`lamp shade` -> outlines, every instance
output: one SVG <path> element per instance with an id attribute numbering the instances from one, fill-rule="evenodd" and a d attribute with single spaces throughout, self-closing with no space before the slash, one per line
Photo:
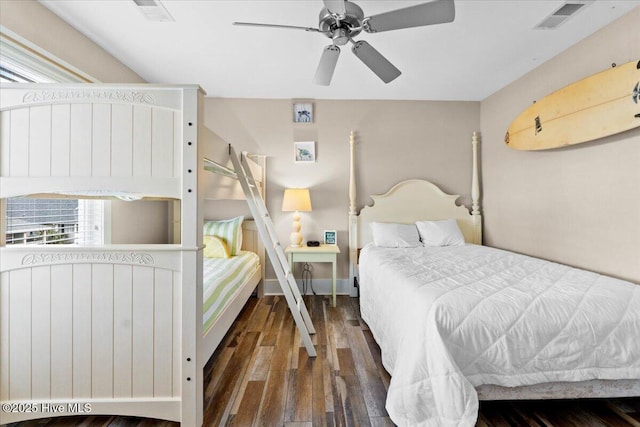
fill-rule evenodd
<path id="1" fill-rule="evenodd" d="M 282 207 L 282 211 L 287 212 L 307 212 L 312 211 L 309 190 L 305 188 L 289 188 L 285 189 Z"/>

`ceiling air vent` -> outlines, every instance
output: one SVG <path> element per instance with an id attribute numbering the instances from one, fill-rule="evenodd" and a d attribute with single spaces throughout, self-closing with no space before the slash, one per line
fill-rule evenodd
<path id="1" fill-rule="evenodd" d="M 174 19 L 169 13 L 159 0 L 132 0 L 138 7 L 140 11 L 148 20 L 158 22 L 174 21 Z"/>
<path id="2" fill-rule="evenodd" d="M 533 28 L 535 29 L 555 29 L 579 12 L 588 6 L 593 0 L 585 0 L 581 1 L 568 1 L 566 2 L 554 12 Z"/>

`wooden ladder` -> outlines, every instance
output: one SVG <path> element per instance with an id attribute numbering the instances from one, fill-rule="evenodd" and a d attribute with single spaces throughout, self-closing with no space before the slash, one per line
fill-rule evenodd
<path id="1" fill-rule="evenodd" d="M 298 329 L 303 343 L 310 357 L 316 357 L 317 353 L 312 343 L 310 334 L 315 334 L 315 330 L 303 299 L 298 287 L 283 249 L 278 240 L 273 223 L 258 188 L 245 155 L 237 156 L 233 147 L 229 146 L 229 150 L 232 163 L 256 224 L 259 235 L 263 243 Z"/>

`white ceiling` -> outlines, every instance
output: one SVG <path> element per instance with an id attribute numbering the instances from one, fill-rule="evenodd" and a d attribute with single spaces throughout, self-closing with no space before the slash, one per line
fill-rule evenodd
<path id="1" fill-rule="evenodd" d="M 176 22 L 150 22 L 141 14 L 132 0 L 40 0 L 44 5 L 151 83 L 200 84 L 211 97 L 267 98 L 467 100 L 481 100 L 639 5 L 640 0 L 596 0 L 554 31 L 532 29 L 562 5 L 565 0 L 455 0 L 456 17 L 453 23 L 370 34 L 364 32 L 355 38 L 366 40 L 404 73 L 394 81 L 386 85 L 350 52 L 350 46 L 344 46 L 330 87 L 318 86 L 311 82 L 323 48 L 331 42 L 321 34 L 296 30 L 232 26 L 233 20 L 317 27 L 318 14 L 323 6 L 322 0 L 232 0 L 164 0 L 163 3 Z M 417 1 L 355 0 L 366 16 L 421 3 Z"/>

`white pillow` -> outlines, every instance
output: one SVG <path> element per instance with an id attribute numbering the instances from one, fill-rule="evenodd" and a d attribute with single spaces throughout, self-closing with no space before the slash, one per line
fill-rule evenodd
<path id="1" fill-rule="evenodd" d="M 464 236 L 462 234 L 455 219 L 446 219 L 448 220 L 432 221 L 418 221 L 416 224 L 422 243 L 426 246 L 459 246 L 465 244 Z"/>
<path id="2" fill-rule="evenodd" d="M 417 228 L 416 228 L 415 224 L 404 224 L 392 223 L 372 222 L 371 226 L 374 244 L 380 247 L 417 247 L 421 245 Z"/>

